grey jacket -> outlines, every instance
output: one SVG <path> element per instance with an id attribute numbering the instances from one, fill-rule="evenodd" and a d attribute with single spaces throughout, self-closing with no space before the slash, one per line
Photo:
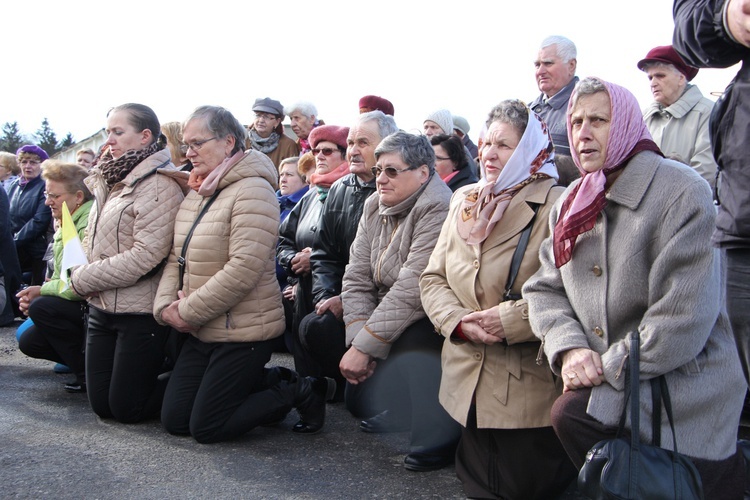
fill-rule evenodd
<path id="1" fill-rule="evenodd" d="M 542 118 L 547 125 L 557 154 L 571 156 L 567 132 L 567 109 L 569 100 L 578 81 L 578 77 L 574 77 L 572 81 L 557 93 L 545 102 L 544 99 L 544 94 L 540 94 L 535 100 L 529 103 L 529 107 Z"/>
<path id="2" fill-rule="evenodd" d="M 644 112 L 644 120 L 654 140 L 666 157 L 678 156 L 680 160 L 689 165 L 699 173 L 713 188 L 715 184 L 717 166 L 711 150 L 709 127 L 709 119 L 714 103 L 709 99 L 705 98 L 697 87 L 693 85 L 688 85 L 687 89 L 677 101 L 666 108 L 656 102 L 652 103 Z"/>
<path id="3" fill-rule="evenodd" d="M 540 270 L 524 284 L 523 293 L 529 304 L 529 318 L 535 334 L 541 338 L 552 370 L 560 375 L 561 353 L 574 348 L 589 348 L 601 354 L 605 383 L 593 388 L 586 412 L 606 425 L 616 426 L 624 404 L 624 376 L 619 372 L 629 352 L 628 333 L 637 329 L 641 339 L 641 436 L 650 441 L 651 399 L 649 379 L 665 373 L 672 400 L 679 451 L 693 457 L 720 461 L 736 452 L 736 431 L 746 388 L 730 327 L 722 302 L 721 264 L 718 251 L 709 242 L 715 216 L 708 185 L 691 168 L 649 152 L 641 152 L 631 159 L 606 196 L 607 204 L 592 230 L 578 237 L 571 260 L 559 269 L 555 267 L 551 237 L 540 248 Z M 570 189 L 558 201 L 550 216 L 550 231 L 558 218 L 559 208 Z M 663 421 L 662 445 L 671 447 L 671 431 Z"/>

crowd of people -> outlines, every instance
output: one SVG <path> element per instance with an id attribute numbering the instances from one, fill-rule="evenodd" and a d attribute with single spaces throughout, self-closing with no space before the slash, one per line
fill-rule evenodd
<path id="1" fill-rule="evenodd" d="M 642 394 L 650 394 L 649 380 L 665 374 L 672 399 L 678 448 L 698 467 L 707 498 L 742 498 L 745 464 L 737 445 L 737 430 L 747 390 L 747 300 L 738 276 L 747 267 L 746 194 L 733 130 L 708 122 L 714 106 L 690 80 L 715 57 L 678 29 L 675 44 L 653 48 L 635 65 L 644 72 L 655 101 L 642 111 L 629 90 L 596 77 L 576 77 L 577 55 L 573 41 L 557 35 L 541 41 L 534 65 L 539 96 L 531 100 L 505 99 L 490 110 L 475 145 L 467 121 L 443 108 L 426 115 L 421 135 L 400 130 L 391 101 L 375 95 L 362 97 L 354 124 L 324 124 L 311 102 L 286 106 L 268 97 L 255 99 L 253 123 L 245 127 L 225 108 L 201 105 L 182 122 L 161 123 L 148 105 L 129 103 L 110 109 L 106 121 L 107 141 L 99 151 L 80 150 L 77 164 L 59 163 L 34 144 L 0 155 L 1 324 L 20 318 L 19 349 L 29 356 L 52 361 L 75 377 L 64 390 L 86 394 L 96 416 L 128 423 L 159 417 L 166 431 L 205 443 L 231 440 L 261 425 L 277 425 L 296 409 L 295 433 L 310 434 L 324 429 L 327 404 L 343 404 L 365 433 L 409 432 L 409 449 L 402 466 L 417 473 L 454 465 L 468 498 L 555 498 L 568 488 L 595 442 L 617 435 L 619 417 L 626 402 L 623 369 L 630 350 L 629 332 L 640 334 Z M 71 223 L 87 255 L 87 263 L 65 264 Z M 746 59 L 750 25 L 744 31 L 729 31 L 724 42 Z M 278 350 L 291 352 L 295 369 L 268 364 Z M 676 16 L 713 16 L 709 9 L 686 12 L 686 0 L 676 2 Z M 641 407 L 642 420 L 651 421 L 650 396 Z M 650 441 L 652 429 L 627 429 Z M 288 136 L 282 123 L 288 115 L 295 138 Z M 728 100 L 745 86 L 743 72 Z"/>

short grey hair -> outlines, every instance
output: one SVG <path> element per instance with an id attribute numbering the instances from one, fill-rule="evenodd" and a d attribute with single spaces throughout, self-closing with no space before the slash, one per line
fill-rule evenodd
<path id="1" fill-rule="evenodd" d="M 494 107 L 489 113 L 486 124 L 488 129 L 492 123 L 497 122 L 505 123 L 511 125 L 519 132 L 519 136 L 523 135 L 527 127 L 529 114 L 529 109 L 523 101 L 516 99 L 509 99 L 501 102 Z"/>
<path id="2" fill-rule="evenodd" d="M 586 77 L 578 82 L 574 89 L 572 99 L 573 101 L 571 105 L 570 110 L 574 109 L 578 103 L 578 101 L 581 97 L 588 96 L 602 92 L 609 94 L 608 90 L 603 82 L 597 78 L 593 77 Z"/>
<path id="3" fill-rule="evenodd" d="M 377 110 L 361 114 L 360 113 L 356 127 L 370 121 L 377 121 L 380 137 L 384 138 L 399 131 L 399 130 L 392 115 L 387 115 L 381 111 Z"/>
<path id="4" fill-rule="evenodd" d="M 312 103 L 304 101 L 300 101 L 293 104 L 293 105 L 284 107 L 284 113 L 289 116 L 296 111 L 298 111 L 309 118 L 313 116 L 319 116 L 316 107 Z"/>
<path id="5" fill-rule="evenodd" d="M 233 155 L 240 151 L 244 151 L 247 138 L 247 131 L 243 125 L 225 108 L 217 106 L 206 106 L 197 107 L 185 120 L 182 125 L 183 131 L 187 124 L 193 120 L 198 119 L 202 120 L 207 131 L 214 137 L 222 138 L 232 135 L 235 139 L 235 145 L 231 153 Z"/>
<path id="6" fill-rule="evenodd" d="M 377 160 L 382 154 L 398 153 L 402 161 L 411 169 L 415 169 L 423 165 L 427 166 L 431 175 L 435 170 L 435 153 L 430 141 L 426 136 L 420 135 L 415 135 L 402 131 L 398 131 L 385 137 L 376 148 L 374 153 Z"/>
<path id="7" fill-rule="evenodd" d="M 544 39 L 541 44 L 540 49 L 543 49 L 549 46 L 556 45 L 556 51 L 559 58 L 565 63 L 577 58 L 577 50 L 575 45 L 572 41 L 565 37 L 557 35 L 551 36 Z"/>

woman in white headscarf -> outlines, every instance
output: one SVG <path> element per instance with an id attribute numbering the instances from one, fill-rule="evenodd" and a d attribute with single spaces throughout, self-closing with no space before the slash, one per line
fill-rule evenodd
<path id="1" fill-rule="evenodd" d="M 550 408 L 562 391 L 562 385 L 546 365 L 537 363 L 540 343 L 531 330 L 526 302 L 520 293 L 522 285 L 539 267 L 538 248 L 549 232 L 546 222 L 552 206 L 564 189 L 555 186 L 558 175 L 554 162 L 554 148 L 545 123 L 519 100 L 505 100 L 489 113 L 488 131 L 481 154 L 485 176 L 479 183 L 458 190 L 453 196 L 450 212 L 420 283 L 423 306 L 437 329 L 445 338 L 442 356 L 443 369 L 439 400 L 450 415 L 464 427 L 456 456 L 456 470 L 468 497 L 495 498 L 552 498 L 562 493 L 576 474 L 551 426 Z"/>

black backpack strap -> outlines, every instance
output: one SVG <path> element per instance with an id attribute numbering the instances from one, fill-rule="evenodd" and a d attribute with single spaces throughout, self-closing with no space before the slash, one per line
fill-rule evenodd
<path id="1" fill-rule="evenodd" d="M 540 205 L 540 204 L 529 202 L 534 214 L 522 233 L 518 244 L 515 250 L 512 258 L 507 282 L 505 287 L 504 300 L 519 300 L 522 298 L 520 294 L 512 294 L 511 291 L 514 284 L 527 248 L 531 233 Z"/>
<path id="2" fill-rule="evenodd" d="M 214 193 L 204 206 L 196 218 L 187 235 L 182 247 L 181 256 L 177 259 L 179 268 L 179 272 L 178 291 L 183 289 L 184 282 L 184 275 L 186 267 L 186 261 L 185 259 L 188 247 L 194 231 L 200 221 L 218 196 L 220 192 L 220 190 Z"/>

